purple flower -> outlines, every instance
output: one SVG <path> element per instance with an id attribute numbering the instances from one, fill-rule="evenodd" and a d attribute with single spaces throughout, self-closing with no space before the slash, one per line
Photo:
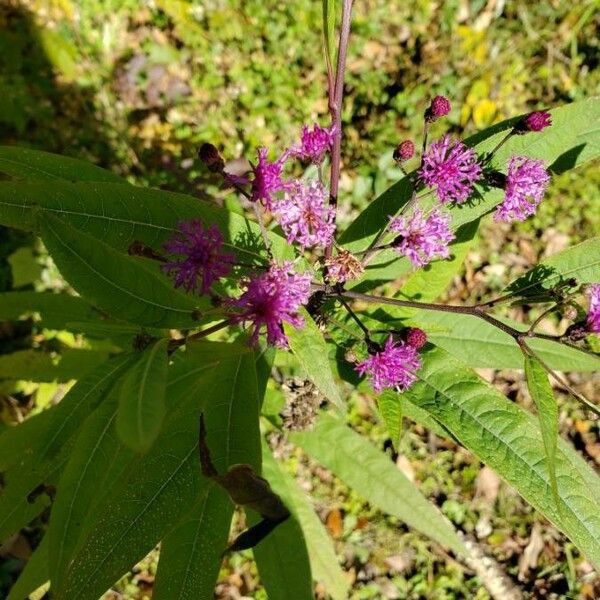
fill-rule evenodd
<path id="1" fill-rule="evenodd" d="M 589 332 L 600 334 L 600 283 L 598 283 L 590 286 L 588 293 L 590 300 L 590 304 L 589 311 L 587 315 L 586 325 Z"/>
<path id="2" fill-rule="evenodd" d="M 163 265 L 163 269 L 168 273 L 174 275 L 174 287 L 183 287 L 189 292 L 198 290 L 202 294 L 207 294 L 213 282 L 228 274 L 235 258 L 233 254 L 225 254 L 221 252 L 223 238 L 218 228 L 214 224 L 205 230 L 202 222 L 198 220 L 180 222 L 174 236 L 164 244 L 165 250 L 171 254 L 182 256 L 181 260 L 174 260 Z"/>
<path id="3" fill-rule="evenodd" d="M 523 124 L 526 130 L 534 132 L 539 132 L 552 124 L 551 115 L 549 112 L 543 110 L 541 111 L 536 111 L 532 112 L 524 119 Z"/>
<path id="4" fill-rule="evenodd" d="M 324 247 L 331 243 L 335 230 L 335 209 L 328 205 L 328 194 L 326 189 L 319 181 L 314 180 L 306 184 L 298 180 L 291 184 L 283 199 L 274 205 L 273 211 L 286 236 L 289 243 L 298 242 L 303 249 L 317 245 Z"/>
<path id="5" fill-rule="evenodd" d="M 510 159 L 505 184 L 505 195 L 503 203 L 498 206 L 494 215 L 496 221 L 509 222 L 513 220 L 522 221 L 534 213 L 542 199 L 551 176 L 545 170 L 544 161 L 517 156 Z"/>
<path id="6" fill-rule="evenodd" d="M 408 389 L 417 379 L 415 373 L 422 365 L 416 349 L 412 346 L 401 342 L 396 344 L 391 335 L 381 350 L 372 354 L 369 358 L 356 365 L 355 369 L 361 376 L 367 373 L 374 390 L 379 393 L 386 388 L 397 388 L 401 391 Z"/>
<path id="7" fill-rule="evenodd" d="M 476 152 L 457 140 L 453 140 L 447 135 L 441 139 L 432 143 L 429 149 L 423 156 L 423 164 L 419 172 L 419 177 L 426 185 L 435 188 L 439 202 L 446 203 L 454 201 L 461 203 L 467 200 L 472 191 L 474 183 L 481 177 L 481 167 L 477 160 Z"/>
<path id="8" fill-rule="evenodd" d="M 430 105 L 425 114 L 426 121 L 432 122 L 442 117 L 447 115 L 451 109 L 451 105 L 449 100 L 444 96 L 438 95 L 433 98 Z"/>
<path id="9" fill-rule="evenodd" d="M 400 235 L 394 243 L 394 249 L 400 254 L 408 257 L 415 267 L 421 267 L 427 264 L 437 257 L 442 258 L 448 258 L 449 254 L 448 245 L 455 237 L 450 228 L 450 219 L 449 215 L 435 208 L 426 218 L 421 210 L 416 209 L 411 216 L 399 216 L 392 219 L 390 223 L 390 231 Z"/>
<path id="10" fill-rule="evenodd" d="M 273 200 L 272 194 L 287 189 L 287 185 L 282 178 L 282 173 L 284 165 L 289 156 L 289 152 L 285 152 L 280 158 L 273 162 L 268 161 L 268 150 L 264 147 L 257 150 L 257 164 L 253 168 L 254 177 L 252 181 L 252 202 L 261 201 L 267 209 L 272 210 Z"/>
<path id="11" fill-rule="evenodd" d="M 327 152 L 330 151 L 333 145 L 336 131 L 334 127 L 325 128 L 321 127 L 317 124 L 314 124 L 312 132 L 307 125 L 302 126 L 300 146 L 292 151 L 293 155 L 304 160 L 309 160 L 315 164 L 320 164 L 323 160 Z"/>
<path id="12" fill-rule="evenodd" d="M 292 262 L 286 262 L 281 266 L 272 264 L 269 270 L 250 279 L 246 283 L 246 290 L 239 299 L 230 301 L 230 305 L 241 310 L 240 314 L 234 316 L 233 322 L 252 321 L 254 328 L 251 340 L 251 344 L 256 344 L 262 327 L 266 330 L 268 344 L 284 348 L 288 346 L 287 339 L 283 331 L 282 322 L 286 321 L 298 328 L 304 324 L 304 320 L 298 313 L 299 307 L 307 302 L 310 294 L 310 288 L 311 278 L 310 274 L 299 274 L 292 271 Z"/>

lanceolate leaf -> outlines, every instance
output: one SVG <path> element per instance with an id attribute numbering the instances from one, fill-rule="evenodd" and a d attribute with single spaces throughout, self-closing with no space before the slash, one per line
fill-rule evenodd
<path id="1" fill-rule="evenodd" d="M 328 594 L 335 600 L 344 600 L 348 598 L 349 583 L 341 569 L 330 537 L 317 515 L 304 491 L 299 488 L 292 476 L 277 464 L 267 445 L 263 443 L 263 475 L 269 482 L 274 490 L 282 499 L 301 527 L 308 552 L 313 580 L 323 583 Z"/>
<path id="2" fill-rule="evenodd" d="M 158 435 L 165 415 L 165 396 L 167 377 L 168 355 L 168 339 L 163 339 L 156 342 L 144 351 L 138 362 L 126 373 L 120 386 L 119 397 L 119 404 L 116 423 L 119 436 L 129 447 L 138 452 L 143 452 L 148 450 Z"/>
<path id="3" fill-rule="evenodd" d="M 402 426 L 402 400 L 399 394 L 392 390 L 385 390 L 377 397 L 377 407 L 386 426 L 389 435 L 395 449 L 397 449 L 401 434 Z"/>
<path id="4" fill-rule="evenodd" d="M 72 158 L 16 146 L 0 146 L 0 172 L 18 179 L 37 181 L 45 180 L 86 181 L 123 182 L 123 180 L 115 174 L 87 162 Z"/>
<path id="5" fill-rule="evenodd" d="M 455 532 L 452 526 L 441 514 L 395 466 L 390 460 L 361 436 L 350 429 L 339 420 L 322 414 L 314 431 L 291 434 L 290 439 L 300 446 L 311 456 L 330 470 L 374 506 L 402 520 L 415 529 L 460 554 L 465 552 L 462 542 Z"/>
<path id="6" fill-rule="evenodd" d="M 557 253 L 542 261 L 535 267 L 513 282 L 507 287 L 507 291 L 515 295 L 514 297 L 535 295 L 539 291 L 548 289 L 571 278 L 575 278 L 578 284 L 600 282 L 600 237 L 595 237 Z"/>
<path id="7" fill-rule="evenodd" d="M 537 408 L 541 434 L 543 439 L 550 480 L 553 492 L 558 503 L 558 491 L 556 479 L 556 467 L 555 463 L 558 438 L 558 406 L 548 379 L 548 375 L 537 358 L 530 356 L 525 356 L 525 373 L 529 392 Z"/>
<path id="8" fill-rule="evenodd" d="M 328 349 L 322 333 L 307 312 L 303 308 L 302 312 L 305 322 L 304 327 L 298 328 L 285 325 L 285 331 L 289 341 L 290 348 L 304 369 L 311 380 L 324 396 L 339 409 L 343 410 L 343 403 L 331 369 L 328 354 Z"/>
<path id="9" fill-rule="evenodd" d="M 551 493 L 551 483 L 546 461 L 542 435 L 534 417 L 521 409 L 480 378 L 471 370 L 442 350 L 437 348 L 426 352 L 423 368 L 419 372 L 420 382 L 407 392 L 411 400 L 435 416 L 463 445 L 491 467 L 519 492 L 526 500 L 549 519 L 573 541 L 596 566 L 600 566 L 600 479 L 566 442 L 559 440 L 555 459 L 559 506 Z"/>
<path id="10" fill-rule="evenodd" d="M 130 358 L 123 356 L 109 361 L 79 381 L 57 406 L 31 418 L 19 425 L 4 432 L 0 437 L 0 469 L 4 474 L 4 485 L 0 495 L 0 538 L 4 539 L 27 524 L 48 504 L 49 498 L 42 492 L 34 502 L 28 502 L 28 497 L 40 484 L 55 485 L 71 450 L 74 436 L 85 418 L 95 407 L 126 365 Z"/>
<path id="11" fill-rule="evenodd" d="M 186 600 L 190 598 L 210 598 L 213 594 L 221 562 L 223 550 L 227 543 L 234 507 L 224 490 L 214 485 L 208 485 L 197 505 L 162 542 L 156 582 L 153 593 L 153 600 Z"/>
<path id="12" fill-rule="evenodd" d="M 45 215 L 42 220 L 41 231 L 43 240 L 61 272 L 73 287 L 86 298 L 116 316 L 125 320 L 153 327 L 192 327 L 194 323 L 192 316 L 195 309 L 208 303 L 205 298 L 194 298 L 173 289 L 170 281 L 159 273 L 158 268 L 151 268 L 146 261 L 125 255 L 87 234 L 82 233 L 52 215 Z"/>
<path id="13" fill-rule="evenodd" d="M 247 220 L 241 216 L 190 196 L 158 190 L 136 187 L 131 185 L 99 182 L 87 183 L 46 182 L 42 183 L 18 182 L 0 182 L 0 224 L 35 232 L 38 227 L 36 213 L 57 216 L 72 226 L 125 253 L 134 241 L 139 241 L 161 252 L 164 243 L 172 234 L 178 222 L 193 219 L 200 219 L 209 224 L 216 224 L 224 235 L 227 246 L 236 247 L 238 253 L 256 254 L 258 246 L 262 246 L 258 225 Z M 273 235 L 271 240 L 276 256 L 290 250 L 281 237 Z"/>
<path id="14" fill-rule="evenodd" d="M 96 503 L 73 552 L 64 555 L 62 561 L 64 576 L 54 587 L 54 595 L 57 600 L 77 598 L 81 600 L 95 600 L 115 581 L 176 527 L 202 497 L 210 481 L 201 476 L 197 451 L 199 412 L 204 409 L 207 420 L 210 447 L 220 468 L 235 462 L 255 463 L 260 460 L 258 433 L 258 404 L 255 393 L 254 355 L 247 352 L 215 364 L 182 386 L 185 369 L 178 373 L 167 390 L 167 420 L 160 435 L 149 452 L 142 456 L 137 455 L 106 487 L 102 497 Z M 103 460 L 100 452 L 97 460 Z"/>

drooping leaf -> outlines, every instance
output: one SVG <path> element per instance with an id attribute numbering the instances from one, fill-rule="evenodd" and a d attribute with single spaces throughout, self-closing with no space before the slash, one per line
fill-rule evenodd
<path id="1" fill-rule="evenodd" d="M 136 323 L 153 327 L 190 327 L 194 326 L 193 313 L 198 307 L 207 306 L 209 302 L 204 298 L 194 298 L 173 289 L 170 281 L 159 273 L 157 268 L 151 268 L 145 261 L 125 255 L 89 235 L 79 231 L 52 215 L 45 215 L 41 227 L 42 238 L 61 272 L 69 282 L 81 295 L 117 317 Z"/>
<path id="2" fill-rule="evenodd" d="M 385 424 L 391 440 L 395 449 L 398 449 L 402 428 L 402 401 L 399 394 L 392 390 L 385 390 L 377 397 L 377 404 L 378 410 Z"/>
<path id="3" fill-rule="evenodd" d="M 335 600 L 346 600 L 348 596 L 349 584 L 340 567 L 330 536 L 316 514 L 314 509 L 304 491 L 300 489 L 294 480 L 277 462 L 271 453 L 267 445 L 263 442 L 263 475 L 269 482 L 274 490 L 282 499 L 301 527 L 308 552 L 310 563 L 310 569 L 314 580 L 323 584 L 328 594 Z"/>
<path id="4" fill-rule="evenodd" d="M 558 429 L 558 406 L 548 379 L 547 374 L 539 360 L 529 354 L 525 359 L 525 374 L 528 388 L 531 396 L 537 408 L 540 428 L 545 450 L 548 472 L 553 493 L 558 504 L 558 491 L 556 477 L 556 451 L 559 434 Z"/>
<path id="5" fill-rule="evenodd" d="M 284 329 L 287 336 L 291 350 L 302 366 L 311 380 L 324 396 L 336 406 L 339 410 L 343 410 L 343 403 L 336 383 L 334 379 L 329 360 L 328 349 L 322 333 L 307 312 L 303 308 L 302 313 L 306 324 L 299 329 L 284 323 Z"/>
<path id="6" fill-rule="evenodd" d="M 574 542 L 593 564 L 600 565 L 600 479 L 567 443 L 559 439 L 555 459 L 559 507 L 551 492 L 551 483 L 546 462 L 542 435 L 535 419 L 477 376 L 473 371 L 441 349 L 436 348 L 425 353 L 423 366 L 418 373 L 421 381 L 406 393 L 414 403 L 426 410 L 452 432 L 458 441 L 492 468 L 521 494 L 523 498 L 550 520 Z"/>
<path id="7" fill-rule="evenodd" d="M 182 386 L 185 370 L 176 376 L 167 390 L 168 417 L 160 435 L 148 453 L 134 458 L 120 474 L 109 483 L 102 497 L 94 507 L 90 520 L 81 532 L 74 551 L 62 559 L 67 569 L 65 575 L 53 588 L 56 600 L 71 599 L 75 593 L 82 600 L 94 600 L 176 527 L 201 498 L 209 481 L 201 476 L 197 451 L 199 414 L 203 409 L 209 425 L 210 444 L 216 462 L 225 465 L 231 462 L 255 462 L 260 459 L 258 432 L 258 405 L 255 393 L 254 355 L 247 352 L 216 363 Z"/>
<path id="8" fill-rule="evenodd" d="M 55 485 L 72 448 L 75 436 L 84 419 L 95 407 L 127 364 L 130 357 L 120 356 L 105 363 L 79 381 L 57 405 L 27 420 L 22 424 L 7 430 L 0 436 L 0 468 L 4 473 L 4 485 L 0 493 L 0 538 L 4 539 L 30 522 L 50 502 L 46 493 L 35 494 L 35 499 L 30 496 L 40 485 Z"/>
<path id="9" fill-rule="evenodd" d="M 148 450 L 158 435 L 165 416 L 165 397 L 167 378 L 168 356 L 168 339 L 163 339 L 156 342 L 144 351 L 138 362 L 125 374 L 120 385 L 119 400 L 116 423 L 118 433 L 122 441 L 136 452 L 144 452 Z"/>
<path id="10" fill-rule="evenodd" d="M 8 175 L 17 179 L 22 179 L 32 181 L 51 180 L 80 181 L 97 181 L 123 183 L 122 179 L 115 174 L 85 161 L 59 155 L 17 146 L 0 146 L 0 172 Z"/>
<path id="11" fill-rule="evenodd" d="M 402 520 L 410 526 L 438 542 L 460 554 L 465 552 L 462 542 L 451 525 L 445 518 L 395 466 L 388 458 L 357 433 L 353 431 L 339 420 L 327 415 L 322 415 L 313 431 L 309 432 L 293 433 L 289 438 L 301 447 L 313 458 L 322 464 L 369 502 L 381 510 Z"/>

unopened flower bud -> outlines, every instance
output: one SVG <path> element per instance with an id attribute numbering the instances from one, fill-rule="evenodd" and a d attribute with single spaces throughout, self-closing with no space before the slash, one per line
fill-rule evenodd
<path id="1" fill-rule="evenodd" d="M 350 363 L 353 364 L 358 362 L 358 358 L 356 353 L 354 350 L 350 349 L 345 354 L 345 360 Z"/>
<path id="2" fill-rule="evenodd" d="M 407 343 L 415 349 L 419 349 L 423 347 L 427 342 L 427 337 L 426 333 L 422 330 L 418 328 L 410 328 L 407 334 L 406 339 Z"/>
<path id="3" fill-rule="evenodd" d="M 204 143 L 198 151 L 198 156 L 208 169 L 210 171 L 214 173 L 219 173 L 223 171 L 225 167 L 225 163 L 218 150 L 213 144 L 208 143 Z"/>
<path id="4" fill-rule="evenodd" d="M 528 131 L 537 132 L 541 131 L 552 124 L 551 116 L 549 112 L 543 110 L 541 111 L 535 111 L 530 113 L 524 120 L 524 126 Z"/>
<path id="5" fill-rule="evenodd" d="M 438 95 L 433 98 L 430 105 L 425 113 L 425 119 L 429 122 L 433 122 L 440 118 L 445 116 L 449 113 L 451 109 L 451 105 L 449 100 L 444 96 Z"/>
<path id="6" fill-rule="evenodd" d="M 414 143 L 410 140 L 405 140 L 399 144 L 395 149 L 393 155 L 394 160 L 397 162 L 405 161 L 413 157 L 415 152 L 415 148 Z"/>

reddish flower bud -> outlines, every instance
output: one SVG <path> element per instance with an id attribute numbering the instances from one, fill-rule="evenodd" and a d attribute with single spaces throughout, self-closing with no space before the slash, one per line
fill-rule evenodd
<path id="1" fill-rule="evenodd" d="M 543 110 L 541 111 L 535 111 L 531 113 L 525 118 L 523 123 L 526 130 L 534 132 L 539 132 L 552 124 L 551 116 L 549 112 Z"/>
<path id="2" fill-rule="evenodd" d="M 217 148 L 212 144 L 208 143 L 204 143 L 198 151 L 198 155 L 201 161 L 205 164 L 209 171 L 217 173 L 224 171 L 225 164 Z"/>
<path id="3" fill-rule="evenodd" d="M 451 109 L 451 105 L 449 100 L 445 96 L 438 95 L 433 98 L 429 107 L 426 111 L 425 117 L 428 122 L 432 122 L 442 117 L 447 115 Z"/>
<path id="4" fill-rule="evenodd" d="M 427 342 L 427 337 L 426 333 L 422 330 L 418 328 L 410 328 L 407 335 L 406 340 L 409 345 L 416 349 L 422 348 Z"/>
<path id="5" fill-rule="evenodd" d="M 398 145 L 394 151 L 393 157 L 396 162 L 404 161 L 409 159 L 413 157 L 415 152 L 415 148 L 414 143 L 410 140 L 405 140 Z"/>

